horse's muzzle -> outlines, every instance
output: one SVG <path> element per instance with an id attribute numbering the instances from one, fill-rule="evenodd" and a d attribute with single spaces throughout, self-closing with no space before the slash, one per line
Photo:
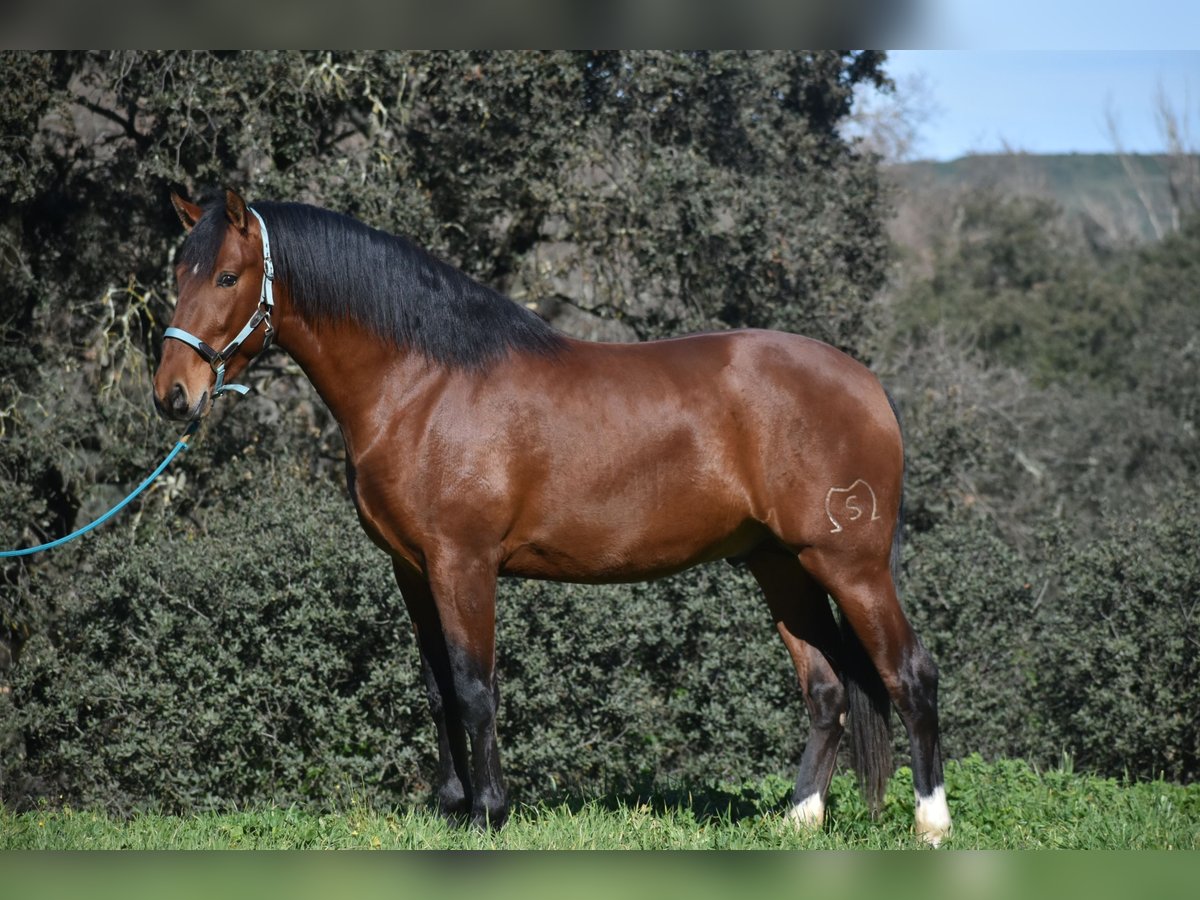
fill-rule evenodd
<path id="1" fill-rule="evenodd" d="M 164 398 L 160 398 L 156 392 L 154 396 L 154 404 L 160 415 L 171 420 L 184 421 L 197 419 L 201 417 L 206 406 L 208 398 L 208 392 L 204 391 L 197 402 L 193 404 L 189 402 L 188 393 L 181 383 L 176 382 L 169 390 Z"/>

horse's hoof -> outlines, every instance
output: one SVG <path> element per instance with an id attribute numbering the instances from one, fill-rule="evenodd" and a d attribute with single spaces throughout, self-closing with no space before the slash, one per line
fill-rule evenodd
<path id="1" fill-rule="evenodd" d="M 508 812 L 505 808 L 495 810 L 476 810 L 472 812 L 470 820 L 472 826 L 482 831 L 497 831 L 503 827 L 508 817 Z"/>
<path id="2" fill-rule="evenodd" d="M 454 794 L 452 795 L 439 795 L 437 802 L 438 814 L 449 824 L 456 827 L 460 827 L 466 824 L 470 818 L 471 803 L 463 794 Z"/>
<path id="3" fill-rule="evenodd" d="M 487 831 L 495 831 L 500 829 L 507 819 L 509 810 L 507 799 L 503 790 L 493 786 L 483 788 L 474 795 L 471 811 L 471 824 L 477 828 Z"/>
<path id="4" fill-rule="evenodd" d="M 935 849 L 939 847 L 945 839 L 950 836 L 952 829 L 948 827 L 943 830 L 928 828 L 924 830 L 918 828 L 917 835 L 919 840 Z"/>

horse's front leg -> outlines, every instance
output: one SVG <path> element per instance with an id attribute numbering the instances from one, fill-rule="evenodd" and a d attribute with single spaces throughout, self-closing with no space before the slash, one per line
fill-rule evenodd
<path id="1" fill-rule="evenodd" d="M 427 558 L 430 584 L 447 651 L 457 713 L 471 745 L 471 819 L 475 825 L 497 828 L 506 820 L 508 810 L 500 763 L 496 727 L 499 694 L 495 652 L 495 598 L 497 574 L 495 566 L 476 556 L 457 551 L 432 554 Z"/>
<path id="2" fill-rule="evenodd" d="M 394 569 L 417 639 L 430 710 L 436 727 L 439 757 L 439 772 L 437 793 L 438 809 L 450 821 L 460 821 L 471 809 L 469 756 L 465 731 L 457 707 L 452 669 L 449 655 L 430 587 L 424 578 L 403 563 L 396 562 Z"/>

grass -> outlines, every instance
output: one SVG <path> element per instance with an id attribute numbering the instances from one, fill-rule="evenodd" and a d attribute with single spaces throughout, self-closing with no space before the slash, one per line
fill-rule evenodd
<path id="1" fill-rule="evenodd" d="M 870 849 L 920 847 L 912 834 L 911 774 L 903 768 L 894 775 L 880 820 L 872 822 L 849 775 L 835 777 L 824 831 L 798 834 L 781 817 L 791 785 L 780 777 L 741 787 L 710 787 L 698 792 L 603 798 L 517 807 L 505 829 L 492 833 L 450 827 L 428 809 L 379 810 L 352 801 L 343 809 L 321 813 L 288 807 L 177 816 L 146 812 L 118 819 L 99 811 L 48 808 L 19 814 L 0 812 L 0 849 L 290 849 L 315 848 L 400 849 Z M 1022 761 L 985 762 L 977 757 L 949 763 L 945 775 L 956 830 L 946 847 L 957 849 L 1075 848 L 1080 849 L 1200 849 L 1200 784 L 1182 786 L 1159 782 L 1128 783 L 1060 770 L 1039 773 Z"/>

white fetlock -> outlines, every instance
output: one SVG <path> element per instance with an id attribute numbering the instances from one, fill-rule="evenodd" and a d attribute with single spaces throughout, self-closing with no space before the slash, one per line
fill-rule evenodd
<path id="1" fill-rule="evenodd" d="M 803 800 L 795 803 L 787 813 L 787 817 L 798 830 L 819 830 L 823 825 L 825 809 L 825 805 L 820 794 L 815 792 Z"/>
<path id="2" fill-rule="evenodd" d="M 943 785 L 938 785 L 927 798 L 915 794 L 915 828 L 918 838 L 936 848 L 951 834 L 952 825 Z"/>

